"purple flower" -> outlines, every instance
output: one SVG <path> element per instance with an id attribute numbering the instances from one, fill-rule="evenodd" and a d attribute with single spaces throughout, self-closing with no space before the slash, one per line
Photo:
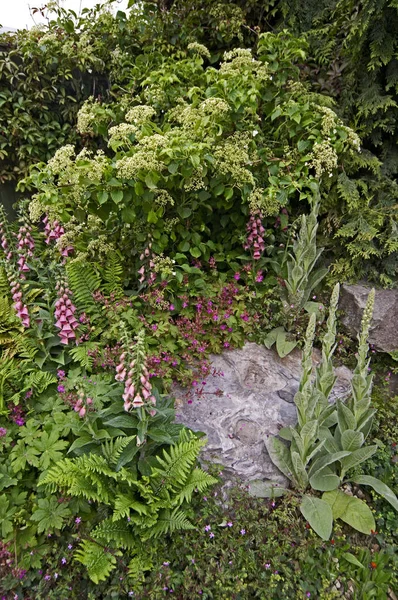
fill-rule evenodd
<path id="1" fill-rule="evenodd" d="M 63 564 L 66 564 L 67 560 L 64 556 L 61 560 L 62 565 Z"/>
<path id="2" fill-rule="evenodd" d="M 7 429 L 6 429 L 2 427 L 0 427 L 0 437 L 2 437 L 6 436 L 7 432 Z"/>
<path id="3" fill-rule="evenodd" d="M 169 566 L 170 564 L 170 562 L 169 561 L 165 561 L 164 563 L 163 561 L 163 566 Z"/>
<path id="4" fill-rule="evenodd" d="M 241 276 L 239 272 L 237 272 L 234 274 L 234 278 L 237 282 L 239 280 Z"/>
<path id="5" fill-rule="evenodd" d="M 175 306 L 172 304 L 169 305 L 169 310 L 172 311 L 174 311 L 175 310 Z"/>
<path id="6" fill-rule="evenodd" d="M 32 390 L 28 390 L 25 395 L 26 400 L 27 399 L 29 398 L 33 395 L 33 391 Z"/>
<path id="7" fill-rule="evenodd" d="M 73 547 L 73 545 L 72 544 L 68 544 L 68 548 L 70 551 Z"/>
<path id="8" fill-rule="evenodd" d="M 213 532 L 212 531 L 209 535 L 210 538 L 214 538 L 215 536 Z"/>
<path id="9" fill-rule="evenodd" d="M 206 525 L 204 529 L 207 533 L 209 531 L 211 530 L 211 526 L 210 525 Z"/>
<path id="10" fill-rule="evenodd" d="M 151 327 L 153 331 L 156 331 L 158 328 L 159 327 L 155 324 L 154 323 Z"/>
<path id="11" fill-rule="evenodd" d="M 240 531 L 241 535 L 245 535 L 246 534 L 246 530 L 245 529 L 241 529 Z"/>
<path id="12" fill-rule="evenodd" d="M 307 592 L 306 595 L 309 599 L 311 597 L 311 593 L 309 592 Z"/>
<path id="13" fill-rule="evenodd" d="M 229 348 L 230 346 L 229 342 L 225 341 L 227 342 L 224 342 L 223 347 L 225 348 Z"/>
<path id="14" fill-rule="evenodd" d="M 61 370 L 58 370 L 57 373 L 57 375 L 59 379 L 63 379 L 65 376 L 65 371 Z"/>
<path id="15" fill-rule="evenodd" d="M 65 387 L 62 385 L 58 385 L 57 390 L 60 393 L 64 393 L 65 391 Z"/>
<path id="16" fill-rule="evenodd" d="M 271 564 L 270 563 L 266 563 L 265 565 L 265 569 L 270 569 L 271 568 Z"/>
<path id="17" fill-rule="evenodd" d="M 45 575 L 44 577 L 44 581 L 45 580 L 47 581 L 51 579 L 51 576 L 49 575 Z"/>
<path id="18" fill-rule="evenodd" d="M 80 524 L 81 522 L 81 518 L 79 517 L 78 516 L 75 520 L 76 525 L 77 524 Z"/>
<path id="19" fill-rule="evenodd" d="M 227 527 L 232 527 L 233 525 L 233 523 L 229 521 L 227 524 Z"/>

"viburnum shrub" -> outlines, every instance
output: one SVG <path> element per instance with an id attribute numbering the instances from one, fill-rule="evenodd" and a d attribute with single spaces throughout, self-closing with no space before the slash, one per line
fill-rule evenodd
<path id="1" fill-rule="evenodd" d="M 207 261 L 212 258 L 222 271 L 245 251 L 260 264 L 274 243 L 269 230 L 285 229 L 293 206 L 311 197 L 314 183 L 326 190 L 343 164 L 359 151 L 359 138 L 329 108 L 327 98 L 311 93 L 300 83 L 297 63 L 305 58 L 305 42 L 285 33 L 260 35 L 256 51 L 240 48 L 226 52 L 219 66 L 208 66 L 208 50 L 199 44 L 193 44 L 184 51 L 167 54 L 151 72 L 135 70 L 134 86 L 120 102 L 107 105 L 113 116 L 109 116 L 107 130 L 97 131 L 95 115 L 102 105 L 96 100 L 88 100 L 79 113 L 78 128 L 86 137 L 81 138 L 82 151 L 69 144 L 60 148 L 48 163 L 38 165 L 20 187 L 34 192 L 30 207 L 31 219 L 36 220 L 45 214 L 65 228 L 64 243 L 89 259 L 113 250 L 124 257 L 125 276 L 130 284 L 147 282 L 144 274 L 158 266 L 157 261 L 175 260 L 178 254 Z M 96 151 L 91 145 L 91 137 L 102 148 Z M 278 235 L 280 243 L 284 243 L 284 232 Z M 273 228 L 279 217 L 280 227 Z M 250 230 L 247 238 L 245 232 L 247 225 Z"/>

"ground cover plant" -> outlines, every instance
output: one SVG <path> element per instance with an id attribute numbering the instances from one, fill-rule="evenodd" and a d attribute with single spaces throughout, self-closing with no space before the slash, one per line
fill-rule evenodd
<path id="1" fill-rule="evenodd" d="M 317 91 L 307 69 L 309 42 L 287 30 L 268 32 L 263 11 L 258 25 L 251 22 L 257 3 L 211 7 L 204 0 L 192 13 L 189 3 L 147 3 L 115 16 L 100 7 L 81 16 L 55 8 L 46 28 L 6 35 L 1 44 L 1 179 L 18 179 L 18 218 L 12 223 L 0 209 L 0 589 L 4 598 L 162 598 L 171 595 L 182 598 L 322 597 L 385 598 L 397 587 L 395 434 L 396 404 L 379 388 L 373 396 L 380 413 L 375 415 L 367 343 L 372 297 L 365 313 L 350 399 L 333 407 L 326 402 L 334 382 L 332 355 L 354 362 L 355 344 L 336 344 L 338 284 L 330 294 L 334 282 L 373 273 L 386 285 L 393 285 L 396 218 L 390 201 L 375 206 L 363 181 L 383 182 L 380 161 L 362 149 L 359 136 L 336 111 L 331 97 Z M 303 348 L 303 376 L 297 397 L 298 427 L 281 431 L 269 453 L 293 484 L 284 497 L 252 498 L 242 489 L 234 490 L 227 504 L 219 487 L 220 469 L 199 467 L 198 456 L 206 439 L 174 422 L 173 383 L 185 385 L 188 403 L 200 396 L 213 369 L 209 355 L 242 346 L 247 339 L 275 347 L 281 358 L 297 347 Z M 313 379 L 311 355 L 313 340 L 322 347 L 323 360 Z M 269 2 L 269 17 L 278 14 Z"/>

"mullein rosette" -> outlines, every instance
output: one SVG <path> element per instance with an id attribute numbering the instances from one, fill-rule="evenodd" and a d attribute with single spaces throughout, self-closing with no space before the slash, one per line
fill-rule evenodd
<path id="1" fill-rule="evenodd" d="M 71 299 L 72 293 L 70 289 L 59 282 L 56 287 L 58 292 L 58 299 L 55 304 L 55 316 L 56 320 L 55 325 L 60 330 L 59 335 L 62 344 L 67 345 L 71 342 L 76 342 L 76 335 L 75 331 L 79 327 L 79 323 L 75 316 L 76 308 Z"/>
<path id="2" fill-rule="evenodd" d="M 115 380 L 126 383 L 122 397 L 124 401 L 124 409 L 128 412 L 133 409 L 147 409 L 151 416 L 155 416 L 156 412 L 154 408 L 156 405 L 156 399 L 153 393 L 149 373 L 147 366 L 147 360 L 145 350 L 145 333 L 141 330 L 136 337 L 136 342 L 132 347 L 130 352 L 124 350 L 119 359 L 119 363 L 116 368 Z M 130 344 L 124 346 L 130 348 Z"/>

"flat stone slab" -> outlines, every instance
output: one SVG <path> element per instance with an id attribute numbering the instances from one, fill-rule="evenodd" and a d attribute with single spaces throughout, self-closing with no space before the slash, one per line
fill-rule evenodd
<path id="1" fill-rule="evenodd" d="M 217 372 L 222 372 L 223 376 L 208 376 L 202 388 L 202 393 L 188 396 L 186 390 L 176 387 L 173 391 L 176 398 L 177 414 L 177 421 L 196 431 L 203 431 L 209 440 L 201 455 L 204 460 L 222 464 L 225 476 L 247 482 L 257 480 L 278 485 L 286 485 L 286 479 L 273 464 L 268 455 L 265 444 L 269 436 L 275 435 L 281 427 L 296 424 L 296 410 L 293 400 L 298 387 L 301 373 L 301 352 L 297 349 L 281 360 L 276 352 L 254 343 L 247 343 L 243 348 L 226 352 L 217 356 L 212 356 L 212 365 Z M 335 371 L 338 378 L 331 399 L 348 395 L 351 373 L 347 368 L 341 367 Z M 314 351 L 314 364 L 319 361 L 320 354 Z"/>

